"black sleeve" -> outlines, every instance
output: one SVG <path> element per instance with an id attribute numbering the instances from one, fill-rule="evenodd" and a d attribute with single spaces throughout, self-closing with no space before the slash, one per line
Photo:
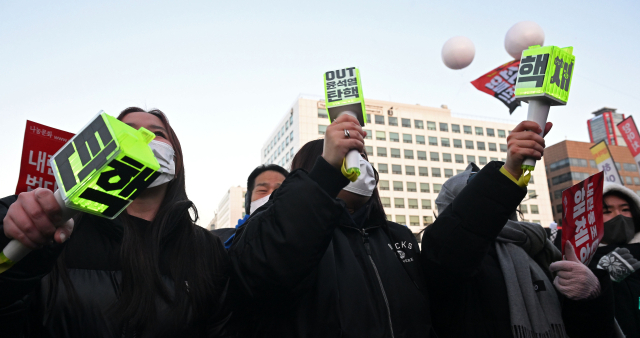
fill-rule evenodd
<path id="1" fill-rule="evenodd" d="M 54 244 L 41 249 L 33 251 L 9 269 L 0 274 L 0 323 L 3 333 L 7 333 L 6 329 L 15 328 L 24 323 L 29 315 L 29 308 L 33 297 L 33 293 L 39 286 L 41 279 L 51 271 L 63 246 Z M 16 196 L 10 196 L 0 200 L 0 247 L 4 248 L 11 240 L 4 235 L 3 225 L 3 221 L 11 204 L 16 201 Z"/>
<path id="2" fill-rule="evenodd" d="M 612 282 L 607 271 L 598 269 L 591 269 L 598 279 L 601 289 L 601 294 L 596 298 L 588 300 L 572 300 L 565 298 L 559 293 L 562 303 L 562 313 L 567 335 L 573 338 L 590 337 L 615 337 L 614 324 L 615 307 Z"/>
<path id="3" fill-rule="evenodd" d="M 476 273 L 488 250 L 514 211 L 526 194 L 526 189 L 519 186 L 500 172 L 502 162 L 491 162 L 482 169 L 455 198 L 451 204 L 437 217 L 436 221 L 425 230 L 423 235 L 421 260 L 428 275 L 430 269 L 441 269 L 460 277 L 467 277 Z"/>
<path id="4" fill-rule="evenodd" d="M 276 191 L 268 202 L 269 206 L 256 213 L 238 230 L 232 246 L 229 251 L 235 283 L 249 297 L 260 297 L 279 292 L 286 292 L 296 285 L 316 267 L 328 247 L 338 220 L 344 209 L 336 198 L 341 189 L 348 184 L 348 180 L 320 156 L 309 174 L 302 170 L 293 171 Z"/>

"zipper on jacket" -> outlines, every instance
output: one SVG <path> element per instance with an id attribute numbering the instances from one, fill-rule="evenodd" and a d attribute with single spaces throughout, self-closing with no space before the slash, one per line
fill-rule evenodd
<path id="1" fill-rule="evenodd" d="M 391 313 L 387 296 L 380 278 L 378 270 L 376 265 L 372 258 L 371 253 L 369 241 L 369 235 L 365 229 L 360 230 L 363 237 L 363 242 L 367 253 L 376 275 L 385 303 L 388 315 L 388 317 L 391 333 L 391 337 L 394 338 L 393 326 L 391 317 Z"/>

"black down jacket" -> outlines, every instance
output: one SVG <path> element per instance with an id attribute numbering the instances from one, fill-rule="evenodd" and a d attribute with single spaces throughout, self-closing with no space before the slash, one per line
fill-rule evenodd
<path id="1" fill-rule="evenodd" d="M 490 162 L 475 176 L 438 217 L 437 221 L 426 229 L 423 235 L 421 258 L 425 270 L 431 304 L 432 321 L 439 337 L 475 337 L 512 337 L 507 289 L 495 247 L 495 240 L 511 215 L 527 192 L 501 173 L 502 162 Z M 593 300 L 573 301 L 561 298 L 563 319 L 568 336 L 572 338 L 604 338 L 613 336 L 613 296 L 607 274 L 601 271 L 594 271 L 602 287 L 601 295 Z"/>
<path id="2" fill-rule="evenodd" d="M 117 299 L 121 282 L 120 253 L 124 225 L 117 219 L 113 221 L 90 215 L 84 215 L 76 224 L 72 236 L 63 245 L 55 244 L 32 252 L 14 266 L 0 275 L 0 337 L 183 337 L 220 336 L 229 317 L 228 313 L 212 310 L 210 322 L 205 324 L 177 323 L 167 316 L 166 303 L 158 298 L 158 319 L 156 324 L 142 335 L 127 330 L 122 322 L 109 315 L 108 310 Z M 59 275 L 53 276 L 51 272 L 59 257 L 67 268 L 69 279 L 78 296 L 72 298 Z M 203 228 L 196 227 L 196 231 L 202 231 L 216 255 L 227 256 L 221 241 Z M 9 205 L 15 201 L 15 196 L 0 200 L 0 225 L 6 214 Z M 173 249 L 171 240 L 167 240 L 160 260 L 166 262 Z M 161 264 L 160 268 L 164 280 L 171 289 L 174 281 L 168 276 L 168 266 Z M 139 218 L 131 217 L 138 227 L 149 226 L 150 222 Z M 0 248 L 9 242 L 0 226 Z M 222 280 L 216 287 L 223 291 L 227 282 Z M 51 298 L 52 290 L 57 290 L 57 297 Z"/>
<path id="3" fill-rule="evenodd" d="M 269 202 L 255 212 L 252 216 L 238 231 L 229 252 L 236 280 L 232 285 L 239 286 L 248 300 L 240 311 L 234 312 L 234 322 L 239 325 L 242 336 L 261 337 L 429 337 L 431 326 L 427 299 L 424 293 L 425 285 L 419 266 L 419 248 L 415 237 L 407 227 L 381 219 L 365 216 L 360 224 L 356 223 L 341 201 L 335 198 L 348 181 L 341 173 L 320 157 L 309 174 L 302 170 L 293 171 L 271 197 Z"/>

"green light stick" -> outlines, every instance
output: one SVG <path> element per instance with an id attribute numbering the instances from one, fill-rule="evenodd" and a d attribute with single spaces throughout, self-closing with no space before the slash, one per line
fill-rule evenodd
<path id="1" fill-rule="evenodd" d="M 58 188 L 54 195 L 62 210 L 63 220 L 58 224 L 63 224 L 79 211 L 111 219 L 116 217 L 150 184 L 157 178 L 160 166 L 148 144 L 155 138 L 155 134 L 144 128 L 137 130 L 113 117 L 101 112 L 51 158 L 51 162 Z M 12 240 L 0 254 L 0 273 L 4 272 L 28 254 L 32 250 L 16 240 Z"/>
<path id="2" fill-rule="evenodd" d="M 543 136 L 550 106 L 555 105 L 566 105 L 568 98 L 575 60 L 572 47 L 561 48 L 554 46 L 541 47 L 537 44 L 523 51 L 520 63 L 517 83 L 515 87 L 515 98 L 529 103 L 527 120 L 537 122 L 542 130 L 539 136 Z M 523 170 L 531 172 L 535 166 L 535 160 L 531 158 L 526 158 L 522 165 Z"/>
<path id="3" fill-rule="evenodd" d="M 330 122 L 332 122 L 341 115 L 346 114 L 357 118 L 362 127 L 367 123 L 364 99 L 361 86 L 359 70 L 354 67 L 350 67 L 333 71 L 329 71 L 324 74 L 325 100 Z M 359 163 L 361 156 L 359 152 L 355 149 L 348 152 L 343 163 L 342 174 L 354 183 L 360 174 L 360 167 Z"/>

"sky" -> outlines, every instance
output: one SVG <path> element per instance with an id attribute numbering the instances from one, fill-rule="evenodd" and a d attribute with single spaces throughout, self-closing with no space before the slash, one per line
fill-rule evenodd
<path id="1" fill-rule="evenodd" d="M 616 107 L 619 113 L 640 118 L 640 94 L 633 89 L 640 77 L 640 26 L 638 1 L 429 1 L 105 1 L 0 1 L 0 176 L 0 196 L 13 195 L 18 177 L 26 119 L 75 133 L 101 110 L 115 116 L 126 107 L 158 108 L 166 113 L 180 140 L 184 152 L 187 192 L 198 208 L 201 225 L 206 226 L 212 218 L 219 202 L 230 186 L 245 185 L 247 176 L 260 162 L 260 148 L 299 94 L 324 95 L 321 76 L 326 71 L 355 65 L 360 69 L 365 97 L 435 107 L 445 104 L 455 113 L 516 123 L 526 119 L 526 107 L 518 108 L 511 117 L 503 104 L 468 83 L 511 58 L 504 49 L 504 36 L 510 27 L 520 21 L 535 21 L 545 30 L 545 45 L 573 46 L 576 59 L 569 103 L 563 107 L 552 107 L 549 118 L 556 126 L 547 137 L 548 146 L 564 140 L 589 141 L 586 121 L 599 107 Z M 466 36 L 475 43 L 475 60 L 465 69 L 455 71 L 445 67 L 440 57 L 443 44 L 453 36 Z"/>

